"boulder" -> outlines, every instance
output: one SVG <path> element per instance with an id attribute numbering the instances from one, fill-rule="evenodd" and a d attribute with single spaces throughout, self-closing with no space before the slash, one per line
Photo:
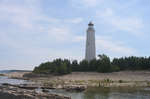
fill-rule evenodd
<path id="1" fill-rule="evenodd" d="M 69 97 L 63 96 L 55 94 L 53 94 L 46 92 L 48 90 L 45 90 L 40 93 L 39 93 L 34 90 L 27 90 L 31 88 L 25 88 L 25 89 L 14 86 L 7 84 L 5 84 L 1 86 L 0 89 L 0 99 L 72 99 Z"/>

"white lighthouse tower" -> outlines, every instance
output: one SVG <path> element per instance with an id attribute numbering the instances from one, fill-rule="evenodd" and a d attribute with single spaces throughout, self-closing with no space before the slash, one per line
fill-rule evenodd
<path id="1" fill-rule="evenodd" d="M 95 34 L 94 25 L 91 21 L 88 25 L 87 33 L 86 38 L 86 51 L 85 60 L 90 61 L 96 58 L 96 52 L 95 48 L 96 50 L 95 43 Z"/>

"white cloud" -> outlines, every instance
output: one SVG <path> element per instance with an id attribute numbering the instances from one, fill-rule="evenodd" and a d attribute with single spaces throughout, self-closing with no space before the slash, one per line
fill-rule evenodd
<path id="1" fill-rule="evenodd" d="M 75 37 L 71 40 L 74 42 L 81 42 L 81 41 L 85 40 L 85 37 L 83 36 L 73 36 Z"/>
<path id="2" fill-rule="evenodd" d="M 82 3 L 88 6 L 96 6 L 98 1 L 99 0 L 81 0 Z"/>
<path id="3" fill-rule="evenodd" d="M 30 34 L 31 35 L 33 31 L 36 32 L 40 32 L 44 34 L 42 35 L 48 35 L 46 34 L 47 32 L 51 40 L 59 42 L 66 41 L 70 38 L 72 38 L 72 33 L 68 26 L 65 26 L 66 23 L 73 24 L 78 24 L 82 22 L 84 20 L 80 17 L 67 19 L 59 19 L 48 16 L 46 16 L 43 12 L 42 14 L 42 9 L 38 4 L 39 0 L 36 3 L 35 1 L 37 0 L 24 0 L 25 3 L 18 4 L 17 2 L 1 2 L 0 5 L 0 14 L 1 12 L 0 20 L 6 22 L 13 24 L 11 25 L 18 28 L 17 29 L 21 32 L 26 32 L 26 34 Z M 43 24 L 39 22 L 46 22 L 46 24 Z M 63 27 L 62 25 L 63 23 Z"/>
<path id="4" fill-rule="evenodd" d="M 123 56 L 127 55 L 128 56 L 133 55 L 137 53 L 136 50 L 127 46 L 123 43 L 119 41 L 116 41 L 112 39 L 109 37 L 110 38 L 103 36 L 97 36 L 96 40 L 97 50 L 98 50 L 108 53 L 113 53 L 117 55 Z"/>
<path id="5" fill-rule="evenodd" d="M 78 7 L 94 7 L 102 3 L 104 0 L 71 0 L 72 4 L 73 4 Z"/>
<path id="6" fill-rule="evenodd" d="M 98 36 L 97 34 L 96 39 L 96 48 L 99 53 L 100 50 L 100 53 L 104 52 L 105 54 L 110 53 L 108 54 L 112 53 L 117 56 L 127 56 L 134 55 L 138 52 L 133 48 L 131 48 L 127 46 L 123 43 L 119 41 L 114 40 L 110 37 L 106 36 L 100 36 L 100 35 Z M 85 37 L 81 36 L 77 36 L 75 37 L 74 38 L 74 42 L 80 42 L 85 41 Z"/>
<path id="7" fill-rule="evenodd" d="M 32 5 L 32 7 L 26 5 L 29 3 L 29 2 L 28 0 L 26 1 L 25 0 L 24 4 L 19 4 L 14 2 L 10 2 L 6 0 L 6 2 L 2 2 L 1 0 L 0 7 L 0 14 L 1 12 L 0 20 L 8 21 L 13 24 L 16 25 L 17 25 L 22 28 L 32 28 L 33 24 L 33 22 L 32 24 L 35 14 L 37 14 L 36 11 L 36 6 L 34 5 Z M 30 1 L 31 3 L 33 0 Z M 28 1 L 28 3 L 27 2 Z"/>
<path id="8" fill-rule="evenodd" d="M 61 24 L 65 23 L 65 20 L 68 20 L 66 21 L 72 23 L 76 24 L 82 22 L 82 18 L 65 19 L 59 19 L 49 16 L 48 17 L 45 13 L 44 14 L 42 10 L 43 10 L 41 6 L 39 5 L 40 1 L 41 0 L 22 0 L 22 3 L 18 3 L 18 0 L 17 2 L 13 1 L 15 2 L 0 2 L 0 12 L 1 14 L 0 19 L 1 21 L 10 23 L 14 25 L 14 26 L 18 26 L 18 27 L 23 29 L 27 31 L 28 30 L 36 30 L 43 27 L 44 25 L 39 22 L 45 22 L 51 25 L 54 24 Z"/>
<path id="9" fill-rule="evenodd" d="M 121 16 L 114 12 L 114 10 L 110 8 L 108 8 L 103 11 L 97 11 L 97 17 L 98 17 L 100 21 L 104 21 L 104 23 L 112 26 L 112 28 L 119 30 L 128 31 L 126 32 L 132 33 L 136 35 L 137 35 L 142 32 L 138 32 L 143 28 L 143 24 L 142 19 L 139 18 L 134 16 L 128 17 Z"/>
<path id="10" fill-rule="evenodd" d="M 68 19 L 64 21 L 67 22 L 75 24 L 78 24 L 82 22 L 84 20 L 80 17 L 76 17 L 78 18 Z"/>
<path id="11" fill-rule="evenodd" d="M 50 29 L 49 27 L 48 34 L 51 40 L 55 41 L 56 42 L 64 42 L 70 40 L 68 39 L 72 37 L 72 32 L 68 29 L 70 28 L 62 27 L 51 27 Z"/>

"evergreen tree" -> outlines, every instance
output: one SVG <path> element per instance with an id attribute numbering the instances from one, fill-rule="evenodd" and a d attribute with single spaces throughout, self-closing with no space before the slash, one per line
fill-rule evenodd
<path id="1" fill-rule="evenodd" d="M 107 56 L 103 54 L 104 55 L 99 55 L 99 59 L 98 72 L 107 73 L 105 72 L 110 72 L 111 70 L 111 63 L 109 57 L 107 57 Z"/>

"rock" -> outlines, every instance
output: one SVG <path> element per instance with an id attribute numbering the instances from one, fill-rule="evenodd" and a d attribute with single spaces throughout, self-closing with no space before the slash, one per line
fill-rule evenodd
<path id="1" fill-rule="evenodd" d="M 11 94 L 7 92 L 1 92 L 0 90 L 0 95 L 1 99 L 36 99 L 33 97 L 31 97 L 23 95 L 19 95 Z"/>
<path id="2" fill-rule="evenodd" d="M 6 83 L 1 84 L 4 86 L 11 86 L 13 85 Z"/>
<path id="3" fill-rule="evenodd" d="M 41 89 L 55 89 L 57 88 L 46 86 L 41 86 Z"/>
<path id="4" fill-rule="evenodd" d="M 49 92 L 49 90 L 47 89 L 42 89 L 42 92 Z"/>
<path id="5" fill-rule="evenodd" d="M 12 86 L 8 84 L 4 84 L 4 86 L 3 84 L 1 88 L 0 86 L 0 99 L 72 99 L 69 97 L 63 96 L 55 94 L 45 93 L 47 91 L 45 90 L 44 90 L 45 92 L 37 93 L 36 94 L 35 90 L 30 90 L 24 89 L 14 86 Z"/>
<path id="6" fill-rule="evenodd" d="M 28 89 L 29 90 L 33 90 L 37 88 L 36 86 L 19 86 L 19 88 Z"/>
<path id="7" fill-rule="evenodd" d="M 0 74 L 0 76 L 6 76 L 4 74 Z"/>
<path id="8" fill-rule="evenodd" d="M 73 91 L 80 92 L 84 91 L 87 87 L 83 85 L 72 85 L 70 86 L 66 86 L 63 88 L 67 91 Z"/>

